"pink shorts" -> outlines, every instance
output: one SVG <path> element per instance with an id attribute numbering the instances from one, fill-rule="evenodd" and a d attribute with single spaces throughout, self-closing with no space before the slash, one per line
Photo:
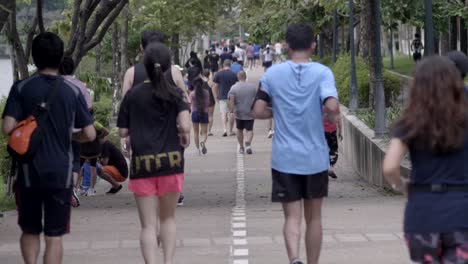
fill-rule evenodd
<path id="1" fill-rule="evenodd" d="M 176 174 L 165 176 L 161 176 L 139 179 L 130 179 L 129 184 L 129 188 L 135 195 L 142 196 L 151 196 L 153 195 L 161 197 L 168 193 L 180 193 L 183 191 L 184 175 L 183 173 L 181 174 Z"/>

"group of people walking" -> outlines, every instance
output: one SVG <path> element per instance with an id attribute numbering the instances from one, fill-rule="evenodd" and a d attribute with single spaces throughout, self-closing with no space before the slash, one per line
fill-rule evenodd
<path id="1" fill-rule="evenodd" d="M 289 60 L 268 68 L 258 85 L 248 83 L 246 70 L 232 71 L 233 61 L 243 66 L 246 57 L 251 64 L 259 54 L 253 46 L 236 58 L 220 55 L 216 46 L 207 55 L 204 65 L 193 54 L 187 63 L 187 87 L 182 73 L 171 61 L 171 53 L 161 32 L 153 31 L 143 33 L 141 42 L 142 60 L 126 72 L 123 84 L 124 97 L 119 110 L 117 124 L 122 142 L 122 153 L 105 139 L 105 133 L 96 136 L 98 130 L 105 131 L 101 125 L 94 123 L 90 103 L 85 100 L 86 90 L 70 76 L 74 70 L 65 69 L 63 41 L 53 33 L 41 33 L 33 40 L 32 55 L 38 70 L 37 74 L 13 85 L 3 115 L 3 133 L 14 136 L 19 123 L 32 115 L 39 119 L 45 130 L 36 154 L 19 160 L 16 194 L 18 205 L 18 222 L 23 232 L 20 241 L 24 263 L 36 263 L 40 250 L 40 234 L 44 232 L 46 245 L 44 263 L 61 263 L 63 254 L 62 236 L 69 232 L 70 206 L 73 196 L 73 185 L 77 184 L 79 159 L 94 164 L 95 153 L 84 155 L 76 150 L 76 146 L 98 140 L 99 158 L 104 167 L 101 177 L 113 184 L 110 193 L 116 193 L 122 188 L 119 182 L 130 178 L 128 185 L 136 200 L 141 226 L 140 242 L 144 263 L 157 263 L 156 247 L 162 245 L 165 264 L 173 263 L 176 245 L 175 211 L 184 186 L 184 154 L 191 141 L 190 134 L 193 123 L 195 147 L 200 155 L 208 153 L 207 139 L 211 132 L 210 122 L 215 104 L 219 104 L 224 130 L 222 136 L 237 135 L 240 153 L 252 154 L 253 119 L 273 119 L 275 126 L 272 150 L 272 201 L 281 203 L 284 213 L 283 231 L 288 258 L 291 264 L 303 264 L 299 252 L 301 236 L 301 217 L 305 219 L 305 241 L 308 264 L 318 264 L 322 241 L 322 201 L 328 194 L 329 177 L 336 176 L 331 169 L 337 158 L 337 141 L 341 138 L 339 101 L 333 73 L 329 68 L 310 59 L 315 47 L 313 31 L 309 25 L 295 24 L 289 26 L 285 35 Z M 455 53 L 446 58 L 438 56 L 427 58 L 417 65 L 407 107 L 396 127 L 383 167 L 385 176 L 393 188 L 408 194 L 404 228 L 412 263 L 468 263 L 468 197 L 468 171 L 465 164 L 468 159 L 468 96 L 463 80 L 468 70 L 466 55 Z M 400 177 L 400 162 L 409 150 L 414 170 L 408 182 Z M 48 114 L 44 119 L 35 110 L 39 104 Z M 124 155 L 131 158 L 130 170 L 122 160 Z M 237 129 L 234 133 L 234 116 Z"/>

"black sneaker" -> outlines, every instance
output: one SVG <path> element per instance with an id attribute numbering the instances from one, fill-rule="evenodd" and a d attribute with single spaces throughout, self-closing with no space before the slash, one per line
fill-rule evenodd
<path id="1" fill-rule="evenodd" d="M 118 185 L 120 186 L 116 188 L 113 187 L 105 194 L 109 195 L 113 195 L 119 192 L 123 187 L 122 185 Z"/>
<path id="2" fill-rule="evenodd" d="M 328 174 L 329 176 L 329 177 L 333 179 L 337 179 L 338 178 L 336 174 L 334 173 L 336 172 L 331 171 L 330 170 Z"/>
<path id="3" fill-rule="evenodd" d="M 252 155 L 253 153 L 251 146 L 247 146 L 246 148 L 246 152 L 248 155 Z"/>
<path id="4" fill-rule="evenodd" d="M 207 153 L 207 149 L 204 142 L 201 142 L 200 144 L 202 148 L 202 150 L 201 150 L 203 155 L 206 155 Z"/>
<path id="5" fill-rule="evenodd" d="M 180 195 L 177 205 L 179 206 L 183 206 L 184 204 L 184 200 L 185 198 L 183 194 L 180 194 Z"/>
<path id="6" fill-rule="evenodd" d="M 303 262 L 298 260 L 291 263 L 292 264 L 303 264 Z"/>
<path id="7" fill-rule="evenodd" d="M 222 137 L 227 137 L 227 132 L 226 132 L 222 134 Z"/>

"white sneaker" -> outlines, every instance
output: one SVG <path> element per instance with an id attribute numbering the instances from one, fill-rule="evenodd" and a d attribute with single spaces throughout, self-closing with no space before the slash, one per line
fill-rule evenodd
<path id="1" fill-rule="evenodd" d="M 86 196 L 95 196 L 96 194 L 96 193 L 95 189 L 90 187 L 87 191 L 86 194 Z"/>
<path id="2" fill-rule="evenodd" d="M 272 138 L 274 135 L 274 130 L 270 130 L 268 134 L 268 138 Z"/>

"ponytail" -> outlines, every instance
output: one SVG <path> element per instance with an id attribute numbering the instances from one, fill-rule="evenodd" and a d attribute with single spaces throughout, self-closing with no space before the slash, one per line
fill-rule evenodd
<path id="1" fill-rule="evenodd" d="M 193 84 L 195 95 L 195 102 L 198 110 L 199 118 L 202 119 L 203 119 L 204 110 L 205 106 L 205 101 L 204 86 L 203 88 L 204 81 L 199 77 L 197 77 L 197 78 L 193 80 Z"/>
<path id="2" fill-rule="evenodd" d="M 163 100 L 163 101 L 172 103 L 176 101 L 180 96 L 176 91 L 176 89 L 170 85 L 167 81 L 164 73 L 160 64 L 158 63 L 154 63 L 152 71 L 148 71 L 149 78 L 152 84 L 153 88 L 153 95 L 157 98 Z"/>

